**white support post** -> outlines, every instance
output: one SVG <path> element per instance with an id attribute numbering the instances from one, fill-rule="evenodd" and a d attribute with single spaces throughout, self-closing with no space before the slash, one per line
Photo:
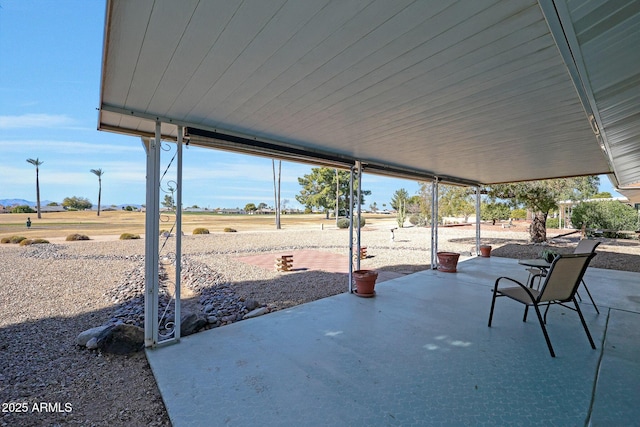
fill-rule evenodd
<path id="1" fill-rule="evenodd" d="M 480 255 L 481 235 L 481 226 L 480 228 L 481 217 L 480 213 L 481 207 L 481 199 L 480 188 L 478 185 L 476 188 L 476 251 L 476 255 Z"/>
<path id="2" fill-rule="evenodd" d="M 159 270 L 158 266 L 159 260 L 159 196 L 161 141 L 161 123 L 156 121 L 155 138 L 147 141 L 146 213 L 145 218 L 145 322 L 145 347 L 155 346 L 158 341 L 158 307 L 159 285 Z"/>
<path id="3" fill-rule="evenodd" d="M 354 268 L 353 258 L 354 254 L 353 223 L 353 207 L 354 185 L 354 169 L 353 165 L 350 169 L 349 196 L 349 275 L 348 279 L 349 281 L 349 285 L 348 289 L 351 294 L 353 291 L 353 274 Z"/>
<path id="4" fill-rule="evenodd" d="M 361 250 L 361 226 L 360 228 L 361 220 L 361 206 L 360 202 L 361 198 L 362 178 L 362 164 L 360 161 L 356 161 L 357 175 L 357 195 L 356 195 L 357 217 L 358 223 L 356 224 L 357 230 L 357 240 L 356 263 L 356 270 L 360 270 Z"/>
<path id="5" fill-rule="evenodd" d="M 183 170 L 182 168 L 183 164 L 183 127 L 178 125 L 177 132 L 177 192 L 176 201 L 177 205 L 176 210 L 176 247 L 175 270 L 175 297 L 174 340 L 180 341 L 181 319 L 181 264 L 182 258 L 181 254 L 182 234 L 182 198 L 183 190 L 182 186 Z"/>
<path id="6" fill-rule="evenodd" d="M 438 240 L 438 177 L 435 177 L 432 183 L 432 207 L 431 230 L 431 269 L 437 269 L 437 262 Z"/>

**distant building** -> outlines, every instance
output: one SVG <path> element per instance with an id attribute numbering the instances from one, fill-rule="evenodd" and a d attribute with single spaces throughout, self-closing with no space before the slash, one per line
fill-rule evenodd
<path id="1" fill-rule="evenodd" d="M 46 205 L 48 206 L 41 206 L 40 211 L 42 213 L 64 212 L 68 210 L 63 206 L 59 205 L 50 205 L 52 206 Z"/>
<path id="2" fill-rule="evenodd" d="M 216 210 L 218 214 L 243 214 L 247 213 L 242 209 L 238 208 L 221 208 L 223 209 L 218 209 Z"/>

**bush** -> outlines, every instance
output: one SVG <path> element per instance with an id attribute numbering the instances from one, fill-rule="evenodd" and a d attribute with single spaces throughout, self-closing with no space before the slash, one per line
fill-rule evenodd
<path id="1" fill-rule="evenodd" d="M 617 201 L 602 201 L 600 202 L 584 202 L 579 204 L 573 208 L 571 219 L 573 225 L 577 228 L 584 226 L 591 229 L 619 230 L 636 230 L 638 227 L 638 216 L 634 208 Z M 617 232 L 607 232 L 604 237 L 616 237 Z"/>
<path id="2" fill-rule="evenodd" d="M 10 211 L 13 213 L 35 213 L 36 211 L 29 206 L 27 205 L 21 205 L 15 207 Z"/>
<path id="3" fill-rule="evenodd" d="M 525 209 L 513 209 L 511 212 L 511 218 L 516 219 L 524 220 L 527 216 L 527 213 Z"/>
<path id="4" fill-rule="evenodd" d="M 140 239 L 140 236 L 136 234 L 128 233 L 124 233 L 120 235 L 120 240 L 125 240 Z"/>
<path id="5" fill-rule="evenodd" d="M 26 237 L 22 236 L 12 236 L 10 239 L 10 243 L 17 244 L 21 243 L 22 241 L 26 240 Z"/>
<path id="6" fill-rule="evenodd" d="M 546 227 L 547 229 L 552 228 L 559 228 L 559 218 L 547 218 L 546 223 Z"/>
<path id="7" fill-rule="evenodd" d="M 424 215 L 420 214 L 414 214 L 409 217 L 409 221 L 412 225 L 417 226 L 426 226 L 427 224 L 427 219 Z"/>
<path id="8" fill-rule="evenodd" d="M 74 241 L 89 240 L 91 239 L 87 236 L 82 234 L 75 233 L 77 234 L 73 234 L 66 236 L 66 241 Z"/>
<path id="9" fill-rule="evenodd" d="M 225 227 L 223 231 L 226 232 L 237 232 L 237 230 L 229 227 Z"/>
<path id="10" fill-rule="evenodd" d="M 348 228 L 351 221 L 347 218 L 341 218 L 337 220 L 337 224 L 338 228 L 343 229 Z M 366 219 L 362 217 L 360 219 L 360 227 L 363 227 L 366 223 Z"/>
<path id="11" fill-rule="evenodd" d="M 208 229 L 206 228 L 195 228 L 192 233 L 193 235 L 202 234 L 208 234 L 210 233 Z"/>
<path id="12" fill-rule="evenodd" d="M 25 239 L 19 242 L 20 246 L 25 246 L 35 244 L 46 244 L 50 243 L 49 241 L 41 238 L 38 238 L 34 239 Z"/>
<path id="13" fill-rule="evenodd" d="M 11 243 L 10 242 L 10 237 L 2 237 L 4 238 L 0 239 L 0 243 L 5 244 Z"/>

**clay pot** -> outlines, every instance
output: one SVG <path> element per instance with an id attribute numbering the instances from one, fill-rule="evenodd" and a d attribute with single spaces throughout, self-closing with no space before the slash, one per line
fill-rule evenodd
<path id="1" fill-rule="evenodd" d="M 353 277 L 355 282 L 356 288 L 355 294 L 362 297 L 371 297 L 375 296 L 375 283 L 377 279 L 378 275 L 377 271 L 373 270 L 357 270 L 353 272 Z"/>
<path id="2" fill-rule="evenodd" d="M 452 252 L 437 252 L 438 261 L 438 265 L 437 269 L 438 271 L 454 273 L 457 271 L 456 269 L 458 261 L 460 254 Z"/>
<path id="3" fill-rule="evenodd" d="M 491 249 L 492 251 L 492 246 L 488 245 L 481 245 L 480 248 L 480 253 L 481 257 L 490 257 Z"/>

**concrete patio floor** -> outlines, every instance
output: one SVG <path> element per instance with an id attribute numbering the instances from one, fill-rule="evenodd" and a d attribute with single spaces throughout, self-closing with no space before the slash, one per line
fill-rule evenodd
<path id="1" fill-rule="evenodd" d="M 179 344 L 146 351 L 148 358 L 172 422 L 174 426 L 410 426 L 417 425 L 460 426 L 464 425 L 619 426 L 639 425 L 640 414 L 640 274 L 590 268 L 584 277 L 602 314 L 598 315 L 584 293 L 581 307 L 598 349 L 592 350 L 575 312 L 556 306 L 549 311 L 547 326 L 557 357 L 551 358 L 534 315 L 525 323 L 521 321 L 523 306 L 505 298 L 497 299 L 492 329 L 487 327 L 493 282 L 501 275 L 527 280 L 527 273 L 512 258 L 472 258 L 459 264 L 457 274 L 425 271 L 378 283 L 376 298 L 365 299 L 349 294 L 342 294 L 183 338 Z"/>

